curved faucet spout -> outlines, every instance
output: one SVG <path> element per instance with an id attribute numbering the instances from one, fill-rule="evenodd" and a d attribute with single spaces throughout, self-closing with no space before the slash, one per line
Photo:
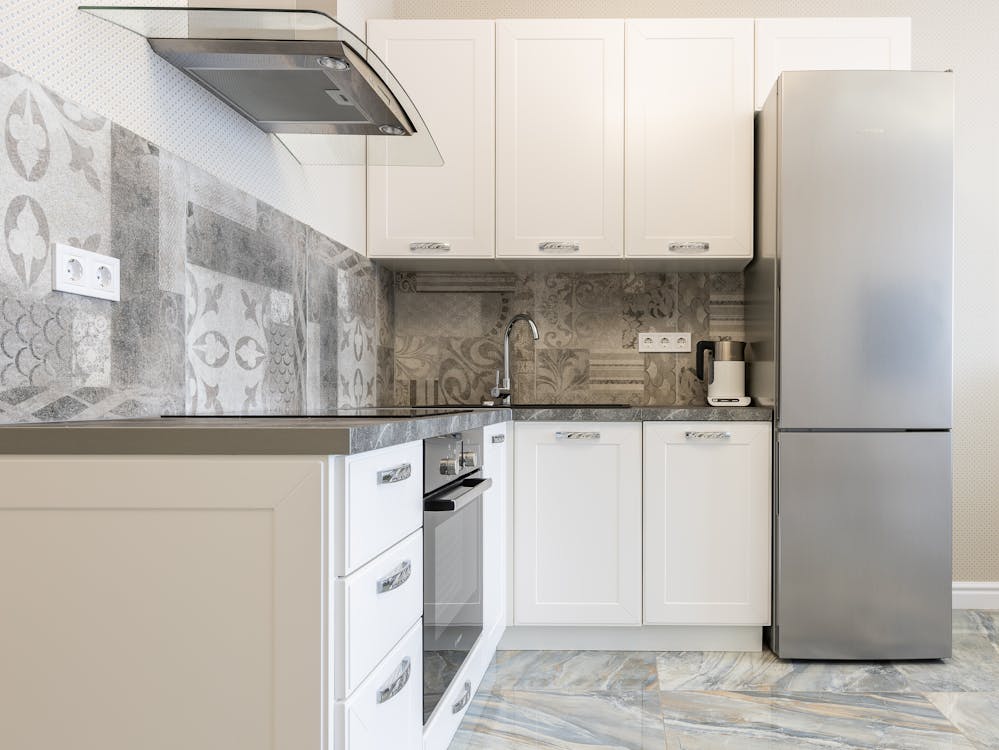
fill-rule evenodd
<path id="1" fill-rule="evenodd" d="M 506 327 L 504 335 L 503 352 L 503 377 L 501 382 L 497 371 L 497 384 L 491 391 L 492 398 L 499 399 L 501 404 L 509 405 L 511 401 L 511 395 L 510 340 L 512 329 L 517 322 L 524 321 L 529 325 L 533 340 L 537 341 L 539 337 L 539 332 L 535 322 L 526 314 L 520 313 L 513 316 Z"/>

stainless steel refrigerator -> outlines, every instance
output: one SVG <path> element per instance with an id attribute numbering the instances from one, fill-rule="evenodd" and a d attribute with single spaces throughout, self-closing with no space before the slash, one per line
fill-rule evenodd
<path id="1" fill-rule="evenodd" d="M 757 257 L 746 273 L 750 390 L 759 403 L 775 406 L 774 495 L 774 607 L 771 646 L 782 658 L 866 660 L 944 658 L 951 653 L 951 502 L 953 186 L 953 74 L 940 72 L 865 71 L 813 72 L 784 72 L 757 118 Z"/>

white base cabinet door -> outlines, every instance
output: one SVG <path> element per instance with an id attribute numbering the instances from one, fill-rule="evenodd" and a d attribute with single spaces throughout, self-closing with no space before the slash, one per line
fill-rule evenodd
<path id="1" fill-rule="evenodd" d="M 642 467 L 642 425 L 638 423 L 519 423 L 515 424 L 515 466 L 514 553 L 515 623 L 519 625 L 637 625 L 641 623 Z"/>
<path id="2" fill-rule="evenodd" d="M 381 20 L 368 22 L 368 43 L 397 74 L 425 120 L 445 162 L 442 166 L 368 166 L 368 257 L 379 258 L 492 258 L 494 254 L 494 61 L 494 24 L 490 20 Z M 368 149 L 378 149 L 377 139 L 369 139 Z"/>
<path id="3" fill-rule="evenodd" d="M 651 422 L 644 425 L 644 607 L 646 624 L 683 625 L 767 625 L 771 620 L 771 473 L 772 431 L 770 422 Z"/>
<path id="4" fill-rule="evenodd" d="M 497 257 L 622 257 L 623 232 L 624 25 L 622 20 L 559 19 L 555 20 L 503 20 L 496 23 L 497 67 L 496 90 L 497 220 Z"/>
<path id="5" fill-rule="evenodd" d="M 753 248 L 754 100 L 754 24 L 752 19 L 643 19 L 626 21 L 625 255 L 635 257 L 682 259 L 689 263 L 720 258 L 751 260 Z"/>
<path id="6" fill-rule="evenodd" d="M 493 480 L 493 486 L 485 493 L 483 511 L 483 632 L 488 633 L 493 627 L 505 627 L 507 604 L 507 530 L 510 462 L 508 458 L 508 449 L 512 439 L 512 423 L 500 423 L 483 427 L 484 451 L 484 474 Z"/>
<path id="7" fill-rule="evenodd" d="M 756 109 L 761 108 L 781 72 L 801 70 L 909 70 L 911 63 L 911 20 L 907 18 L 768 18 L 756 20 Z"/>

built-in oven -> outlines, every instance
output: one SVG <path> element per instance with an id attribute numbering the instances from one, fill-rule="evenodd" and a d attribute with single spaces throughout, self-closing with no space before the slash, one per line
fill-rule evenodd
<path id="1" fill-rule="evenodd" d="M 424 440 L 424 618 L 423 651 L 424 699 L 423 717 L 425 724 L 448 692 L 457 674 L 483 630 L 483 567 L 482 544 L 483 495 L 491 485 L 491 479 L 484 478 L 482 468 L 483 446 L 482 429 L 477 429 Z M 461 711 L 471 698 L 471 685 L 467 686 L 452 705 L 440 708 L 450 712 Z"/>

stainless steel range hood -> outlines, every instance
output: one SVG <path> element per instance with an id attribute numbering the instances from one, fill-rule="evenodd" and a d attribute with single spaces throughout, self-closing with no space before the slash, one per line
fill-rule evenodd
<path id="1" fill-rule="evenodd" d="M 277 136 L 300 162 L 308 164 L 360 164 L 369 163 L 416 165 L 439 165 L 443 163 L 432 137 L 415 106 L 388 67 L 358 37 L 324 12 L 310 10 L 242 9 L 170 7 L 80 6 L 80 10 L 145 36 L 153 50 L 263 130 Z M 384 148 L 364 149 L 364 136 L 387 142 Z"/>

